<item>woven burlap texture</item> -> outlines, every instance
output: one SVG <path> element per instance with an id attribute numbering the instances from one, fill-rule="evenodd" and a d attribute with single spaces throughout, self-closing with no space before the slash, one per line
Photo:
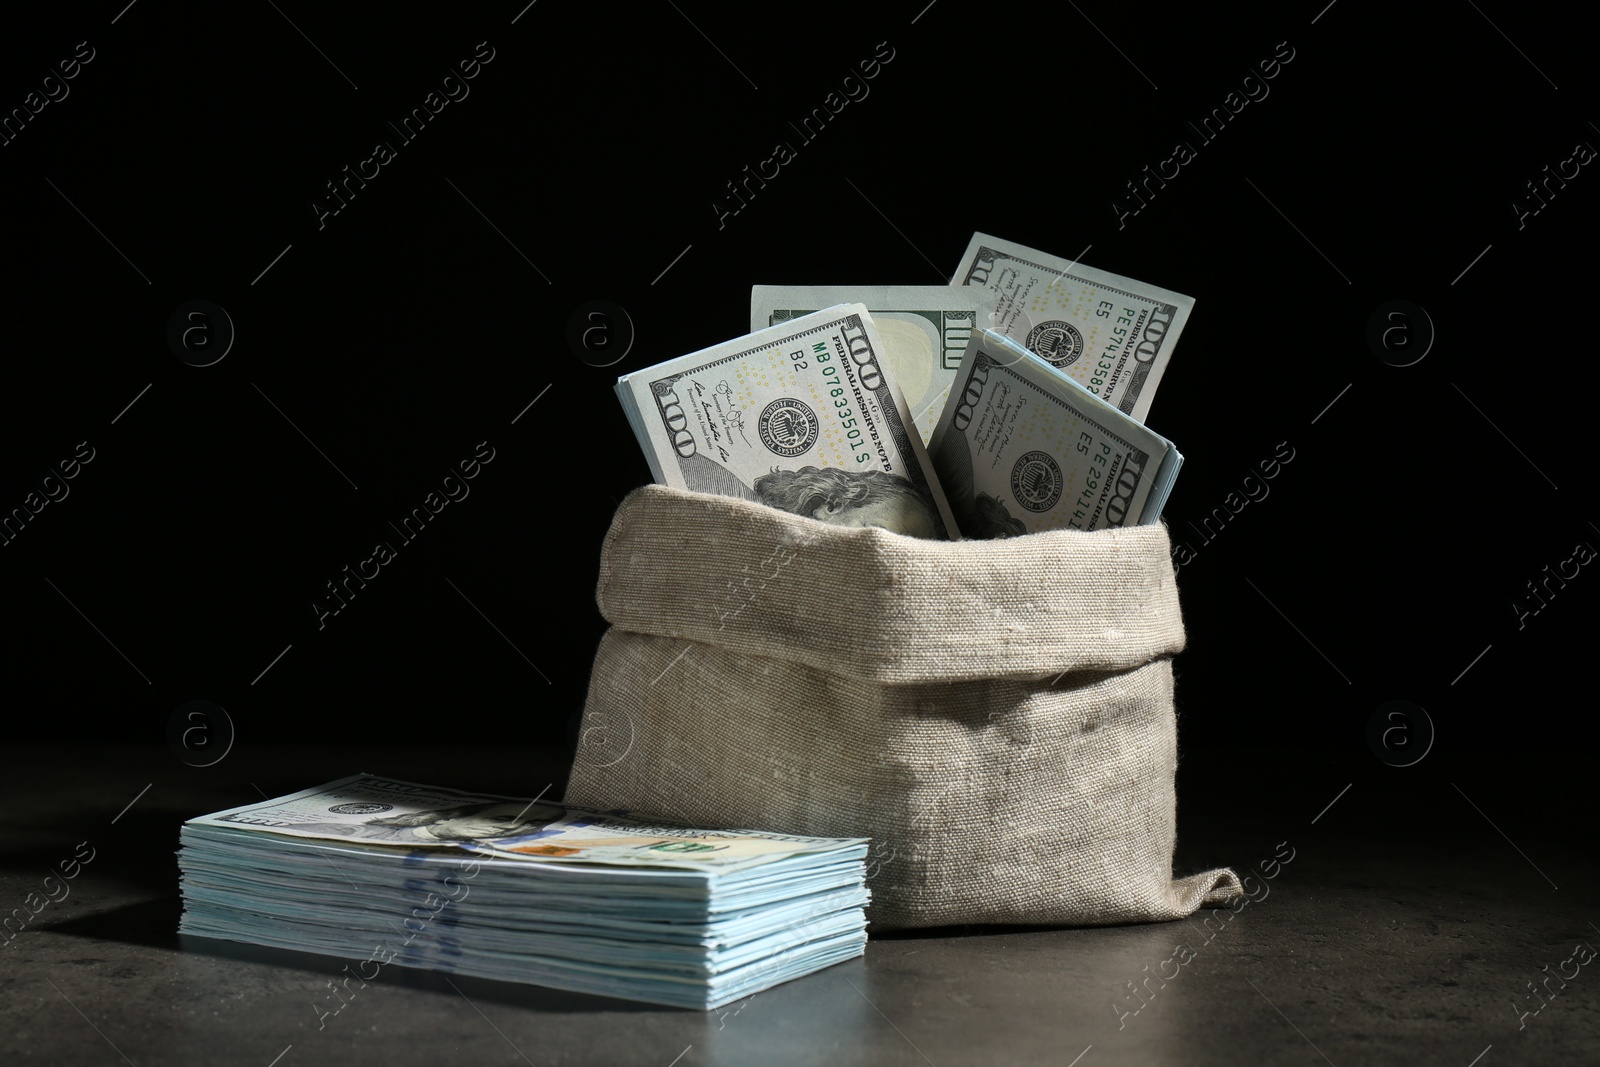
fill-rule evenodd
<path id="1" fill-rule="evenodd" d="M 905 537 L 879 529 L 837 527 L 743 500 L 646 485 L 623 500 L 603 545 L 597 600 L 610 627 L 597 651 L 567 801 L 575 805 L 649 813 L 686 824 L 873 839 L 868 865 L 873 930 L 987 922 L 1084 925 L 1174 919 L 1240 894 L 1235 873 L 1224 868 L 1174 880 L 1176 731 L 1171 658 L 1185 644 L 1168 536 L 1161 524 L 1095 532 L 1061 530 L 996 541 L 941 542 Z"/>

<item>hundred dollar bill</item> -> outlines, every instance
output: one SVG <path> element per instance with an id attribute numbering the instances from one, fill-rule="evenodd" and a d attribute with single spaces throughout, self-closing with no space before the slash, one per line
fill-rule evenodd
<path id="1" fill-rule="evenodd" d="M 274 835 L 356 846 L 400 847 L 401 855 L 423 851 L 464 851 L 501 858 L 556 863 L 594 863 L 639 868 L 654 867 L 709 871 L 731 871 L 805 853 L 843 851 L 866 840 L 805 837 L 741 830 L 699 829 L 659 825 L 640 819 L 491 794 L 478 794 L 361 774 L 285 796 L 190 819 L 184 826 L 216 840 L 247 844 L 252 830 L 267 849 Z"/>
<path id="2" fill-rule="evenodd" d="M 923 442 L 927 443 L 940 416 L 952 382 L 973 331 L 994 324 L 991 319 L 995 304 L 991 291 L 973 286 L 795 286 L 757 285 L 752 288 L 751 328 L 756 331 L 836 304 L 858 302 L 867 307 L 884 342 L 887 359 Z"/>
<path id="3" fill-rule="evenodd" d="M 1183 458 L 1171 442 L 1104 402 L 1012 340 L 990 329 L 974 334 L 929 449 L 962 533 L 971 538 L 1005 537 L 1063 527 L 1087 530 L 1157 522 Z"/>
<path id="4" fill-rule="evenodd" d="M 1195 303 L 1192 297 L 1108 272 L 1101 271 L 982 233 L 975 233 L 951 284 L 986 287 L 996 295 L 995 329 L 1014 339 L 1091 392 L 1140 422 L 1145 420 L 1171 354 Z"/>
<path id="5" fill-rule="evenodd" d="M 617 379 L 616 390 L 658 482 L 688 490 L 743 497 L 838 525 L 882 527 L 906 535 L 954 539 L 956 524 L 894 379 L 882 341 L 866 308 L 859 303 L 831 307 Z"/>

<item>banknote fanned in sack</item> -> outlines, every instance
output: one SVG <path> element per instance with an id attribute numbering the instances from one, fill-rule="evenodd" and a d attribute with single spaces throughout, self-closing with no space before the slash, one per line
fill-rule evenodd
<path id="1" fill-rule="evenodd" d="M 1171 660 L 1185 641 L 1166 528 L 1158 523 L 1094 530 L 1057 529 L 996 540 L 948 541 L 821 522 L 739 497 L 653 485 L 635 490 L 620 506 L 603 546 L 596 599 L 610 626 L 597 651 L 567 802 L 600 810 L 629 809 L 696 825 L 757 827 L 787 834 L 872 838 L 869 918 L 874 930 L 966 923 L 1098 924 L 1175 919 L 1239 895 L 1239 882 L 1227 868 L 1174 879 L 1176 735 Z"/>

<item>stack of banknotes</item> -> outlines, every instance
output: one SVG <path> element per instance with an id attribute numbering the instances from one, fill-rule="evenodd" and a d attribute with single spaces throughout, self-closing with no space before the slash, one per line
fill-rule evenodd
<path id="1" fill-rule="evenodd" d="M 1066 527 L 1087 530 L 1157 521 L 1184 458 L 1172 442 L 1143 425 L 1155 393 L 1194 303 L 1193 298 L 978 233 L 948 286 L 754 286 L 750 334 L 619 378 L 616 390 L 657 482 L 687 489 L 739 496 L 840 525 L 875 526 L 923 538 L 992 538 Z"/>
<path id="2" fill-rule="evenodd" d="M 179 933 L 329 955 L 344 961 L 329 972 L 348 998 L 390 964 L 525 983 L 687 1008 L 712 1009 L 862 953 L 866 938 L 865 841 L 664 826 L 522 799 L 473 794 L 360 774 L 305 791 L 188 820 L 182 828 L 178 855 L 184 908 Z"/>

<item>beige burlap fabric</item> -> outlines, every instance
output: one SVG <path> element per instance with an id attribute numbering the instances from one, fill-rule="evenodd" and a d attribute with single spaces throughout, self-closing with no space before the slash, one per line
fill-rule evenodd
<path id="1" fill-rule="evenodd" d="M 1170 657 L 1183 647 L 1184 635 L 1166 529 L 1159 525 L 1089 533 L 1065 530 L 995 541 L 935 542 L 868 528 L 836 527 L 739 499 L 646 486 L 624 500 L 604 543 L 597 598 L 610 627 L 597 652 L 567 801 L 581 806 L 646 812 L 688 824 L 871 839 L 869 916 L 874 930 L 965 923 L 1093 924 L 1174 919 L 1238 895 L 1239 881 L 1228 868 L 1174 880 L 1176 734 Z"/>

